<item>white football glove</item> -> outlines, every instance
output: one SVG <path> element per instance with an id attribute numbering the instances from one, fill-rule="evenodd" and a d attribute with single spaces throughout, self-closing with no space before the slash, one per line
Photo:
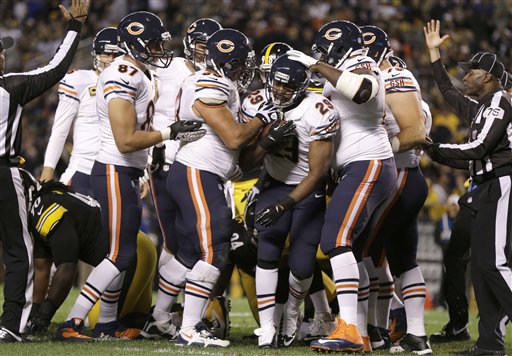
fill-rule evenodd
<path id="1" fill-rule="evenodd" d="M 297 50 L 290 50 L 285 53 L 288 55 L 289 59 L 299 62 L 305 66 L 309 69 L 310 67 L 318 62 L 318 60 L 310 56 L 309 56 L 302 52 Z"/>

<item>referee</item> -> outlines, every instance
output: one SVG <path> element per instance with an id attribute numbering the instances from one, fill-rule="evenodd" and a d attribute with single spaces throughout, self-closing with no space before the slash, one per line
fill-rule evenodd
<path id="1" fill-rule="evenodd" d="M 463 80 L 467 95 L 477 99 L 476 108 L 473 100 L 461 94 L 454 104 L 460 108 L 459 112 L 465 112 L 471 123 L 467 144 L 426 144 L 425 148 L 434 160 L 469 161 L 469 171 L 476 188 L 467 193 L 467 205 L 471 213 L 470 225 L 472 278 L 480 317 L 479 324 L 479 336 L 475 345 L 469 349 L 455 354 L 464 355 L 505 355 L 506 351 L 502 334 L 499 330 L 499 323 L 503 313 L 512 319 L 512 272 L 507 262 L 510 251 L 511 236 L 510 227 L 512 215 L 510 208 L 511 203 L 512 175 L 512 104 L 511 99 L 502 88 L 501 79 L 505 72 L 504 67 L 495 54 L 480 52 L 460 66 L 467 72 Z M 424 29 L 428 46 L 431 50 L 431 56 L 439 55 L 438 48 L 434 48 L 432 41 L 442 43 L 448 36 L 439 37 L 439 21 L 430 21 Z M 439 58 L 432 66 L 441 65 Z"/>
<path id="2" fill-rule="evenodd" d="M 68 24 L 68 33 L 52 60 L 45 67 L 24 73 L 4 74 L 5 60 L 5 50 L 13 44 L 12 39 L 0 38 L 0 186 L 0 238 L 3 244 L 3 259 L 6 266 L 5 275 L 3 312 L 0 319 L 0 342 L 22 342 L 21 334 L 25 328 L 32 304 L 33 282 L 33 265 L 32 261 L 33 243 L 27 229 L 27 214 L 23 186 L 19 171 L 21 142 L 22 138 L 20 117 L 21 117 L 22 106 L 39 96 L 62 79 L 70 65 L 79 41 L 79 35 L 89 7 L 89 0 L 73 0 L 70 13 L 63 5 L 59 6 Z"/>

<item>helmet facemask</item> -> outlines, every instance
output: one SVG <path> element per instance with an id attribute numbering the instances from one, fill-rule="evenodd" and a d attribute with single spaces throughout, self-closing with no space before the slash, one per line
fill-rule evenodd
<path id="1" fill-rule="evenodd" d="M 276 107 L 283 109 L 295 104 L 302 98 L 307 88 L 308 81 L 301 83 L 290 83 L 290 77 L 288 74 L 277 71 L 272 75 L 269 75 L 266 87 L 267 94 Z"/>
<path id="2" fill-rule="evenodd" d="M 245 65 L 241 68 L 241 72 L 237 80 L 237 89 L 241 92 L 245 92 L 255 78 L 257 67 L 255 60 L 255 55 L 254 51 L 250 51 L 248 56 L 245 62 Z"/>

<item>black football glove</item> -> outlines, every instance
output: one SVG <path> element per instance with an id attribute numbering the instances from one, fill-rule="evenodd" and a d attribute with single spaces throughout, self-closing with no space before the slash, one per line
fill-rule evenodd
<path id="1" fill-rule="evenodd" d="M 275 121 L 279 121 L 282 117 L 283 115 L 281 111 L 277 108 L 274 105 L 271 101 L 266 101 L 261 104 L 258 108 L 258 110 L 256 114 L 255 113 L 255 117 L 259 118 L 264 124 L 269 124 Z"/>
<path id="2" fill-rule="evenodd" d="M 281 144 L 291 141 L 295 133 L 295 125 L 293 121 L 287 121 L 282 120 L 273 122 L 267 135 L 262 138 L 258 143 L 260 147 L 267 151 L 271 151 L 276 148 Z"/>
<path id="3" fill-rule="evenodd" d="M 256 215 L 255 221 L 263 226 L 267 228 L 275 224 L 284 213 L 293 207 L 295 204 L 294 198 L 288 197 L 287 198 L 275 205 L 271 205 L 259 211 Z"/>
<path id="4" fill-rule="evenodd" d="M 152 160 L 149 168 L 151 173 L 153 174 L 157 173 L 161 171 L 165 162 L 165 151 L 166 145 L 159 146 L 161 147 L 155 146 L 153 147 L 152 156 Z"/>
<path id="5" fill-rule="evenodd" d="M 205 135 L 206 131 L 205 129 L 200 129 L 203 123 L 195 121 L 177 121 L 169 126 L 171 131 L 170 136 L 170 140 L 179 140 L 182 142 L 190 142 L 195 141 L 199 139 Z"/>
<path id="6" fill-rule="evenodd" d="M 253 185 L 250 190 L 247 191 L 242 199 L 242 202 L 246 201 L 244 212 L 244 220 L 247 230 L 253 232 L 254 228 L 255 214 L 255 209 L 258 198 L 260 193 L 260 189 L 257 185 Z"/>
<path id="7" fill-rule="evenodd" d="M 32 335 L 44 333 L 46 332 L 55 313 L 57 309 L 50 300 L 45 300 L 29 320 L 26 327 L 26 332 Z"/>

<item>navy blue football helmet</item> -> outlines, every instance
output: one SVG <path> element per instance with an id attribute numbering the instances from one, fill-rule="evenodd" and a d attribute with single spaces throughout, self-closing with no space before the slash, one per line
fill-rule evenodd
<path id="1" fill-rule="evenodd" d="M 101 64 L 108 64 L 103 62 L 99 59 L 98 55 L 106 53 L 109 54 L 113 54 L 115 57 L 126 52 L 119 47 L 119 38 L 117 28 L 113 27 L 106 27 L 98 32 L 93 40 L 93 44 L 91 54 L 93 58 L 93 66 L 95 70 L 102 70 Z"/>
<path id="2" fill-rule="evenodd" d="M 367 56 L 371 57 L 379 66 L 382 61 L 390 56 L 393 52 L 390 45 L 387 34 L 380 28 L 376 26 L 369 25 L 365 25 L 360 27 L 363 37 L 363 43 L 368 49 Z"/>
<path id="3" fill-rule="evenodd" d="M 366 50 L 363 45 L 362 33 L 358 26 L 349 21 L 337 20 L 328 23 L 321 27 L 315 36 L 314 43 L 311 50 L 318 56 L 320 61 L 324 62 L 334 67 L 339 68 L 348 57 L 353 54 L 362 53 Z"/>
<path id="4" fill-rule="evenodd" d="M 185 57 L 199 66 L 203 68 L 205 67 L 205 56 L 203 48 L 196 48 L 196 44 L 199 43 L 206 45 L 208 38 L 222 27 L 217 21 L 209 18 L 204 18 L 194 21 L 188 28 L 185 36 L 183 39 Z"/>
<path id="5" fill-rule="evenodd" d="M 395 66 L 400 68 L 407 69 L 407 66 L 404 60 L 397 56 L 391 55 L 388 58 L 388 60 L 393 67 L 395 67 Z"/>
<path id="6" fill-rule="evenodd" d="M 207 67 L 215 70 L 236 82 L 239 86 L 243 85 L 239 79 L 247 76 L 247 73 L 255 70 L 254 57 L 248 38 L 242 33 L 234 29 L 227 28 L 216 31 L 208 40 L 206 46 L 206 61 Z"/>
<path id="7" fill-rule="evenodd" d="M 165 41 L 169 41 L 171 36 L 164 26 L 160 18 L 152 13 L 144 11 L 139 11 L 129 14 L 123 18 L 118 26 L 118 34 L 128 54 L 136 60 L 152 66 L 163 68 L 168 67 L 172 60 L 173 52 L 169 50 L 164 49 L 163 45 Z"/>
<path id="8" fill-rule="evenodd" d="M 289 59 L 288 55 L 283 55 L 276 59 L 271 68 L 265 88 L 268 96 L 277 108 L 285 108 L 300 102 L 304 96 L 310 80 L 310 72 L 308 68 L 296 61 Z"/>
<path id="9" fill-rule="evenodd" d="M 259 72 L 262 83 L 265 85 L 272 65 L 279 56 L 285 55 L 287 51 L 292 50 L 291 46 L 285 43 L 281 42 L 274 42 L 267 45 L 261 52 L 261 61 L 259 67 Z"/>

